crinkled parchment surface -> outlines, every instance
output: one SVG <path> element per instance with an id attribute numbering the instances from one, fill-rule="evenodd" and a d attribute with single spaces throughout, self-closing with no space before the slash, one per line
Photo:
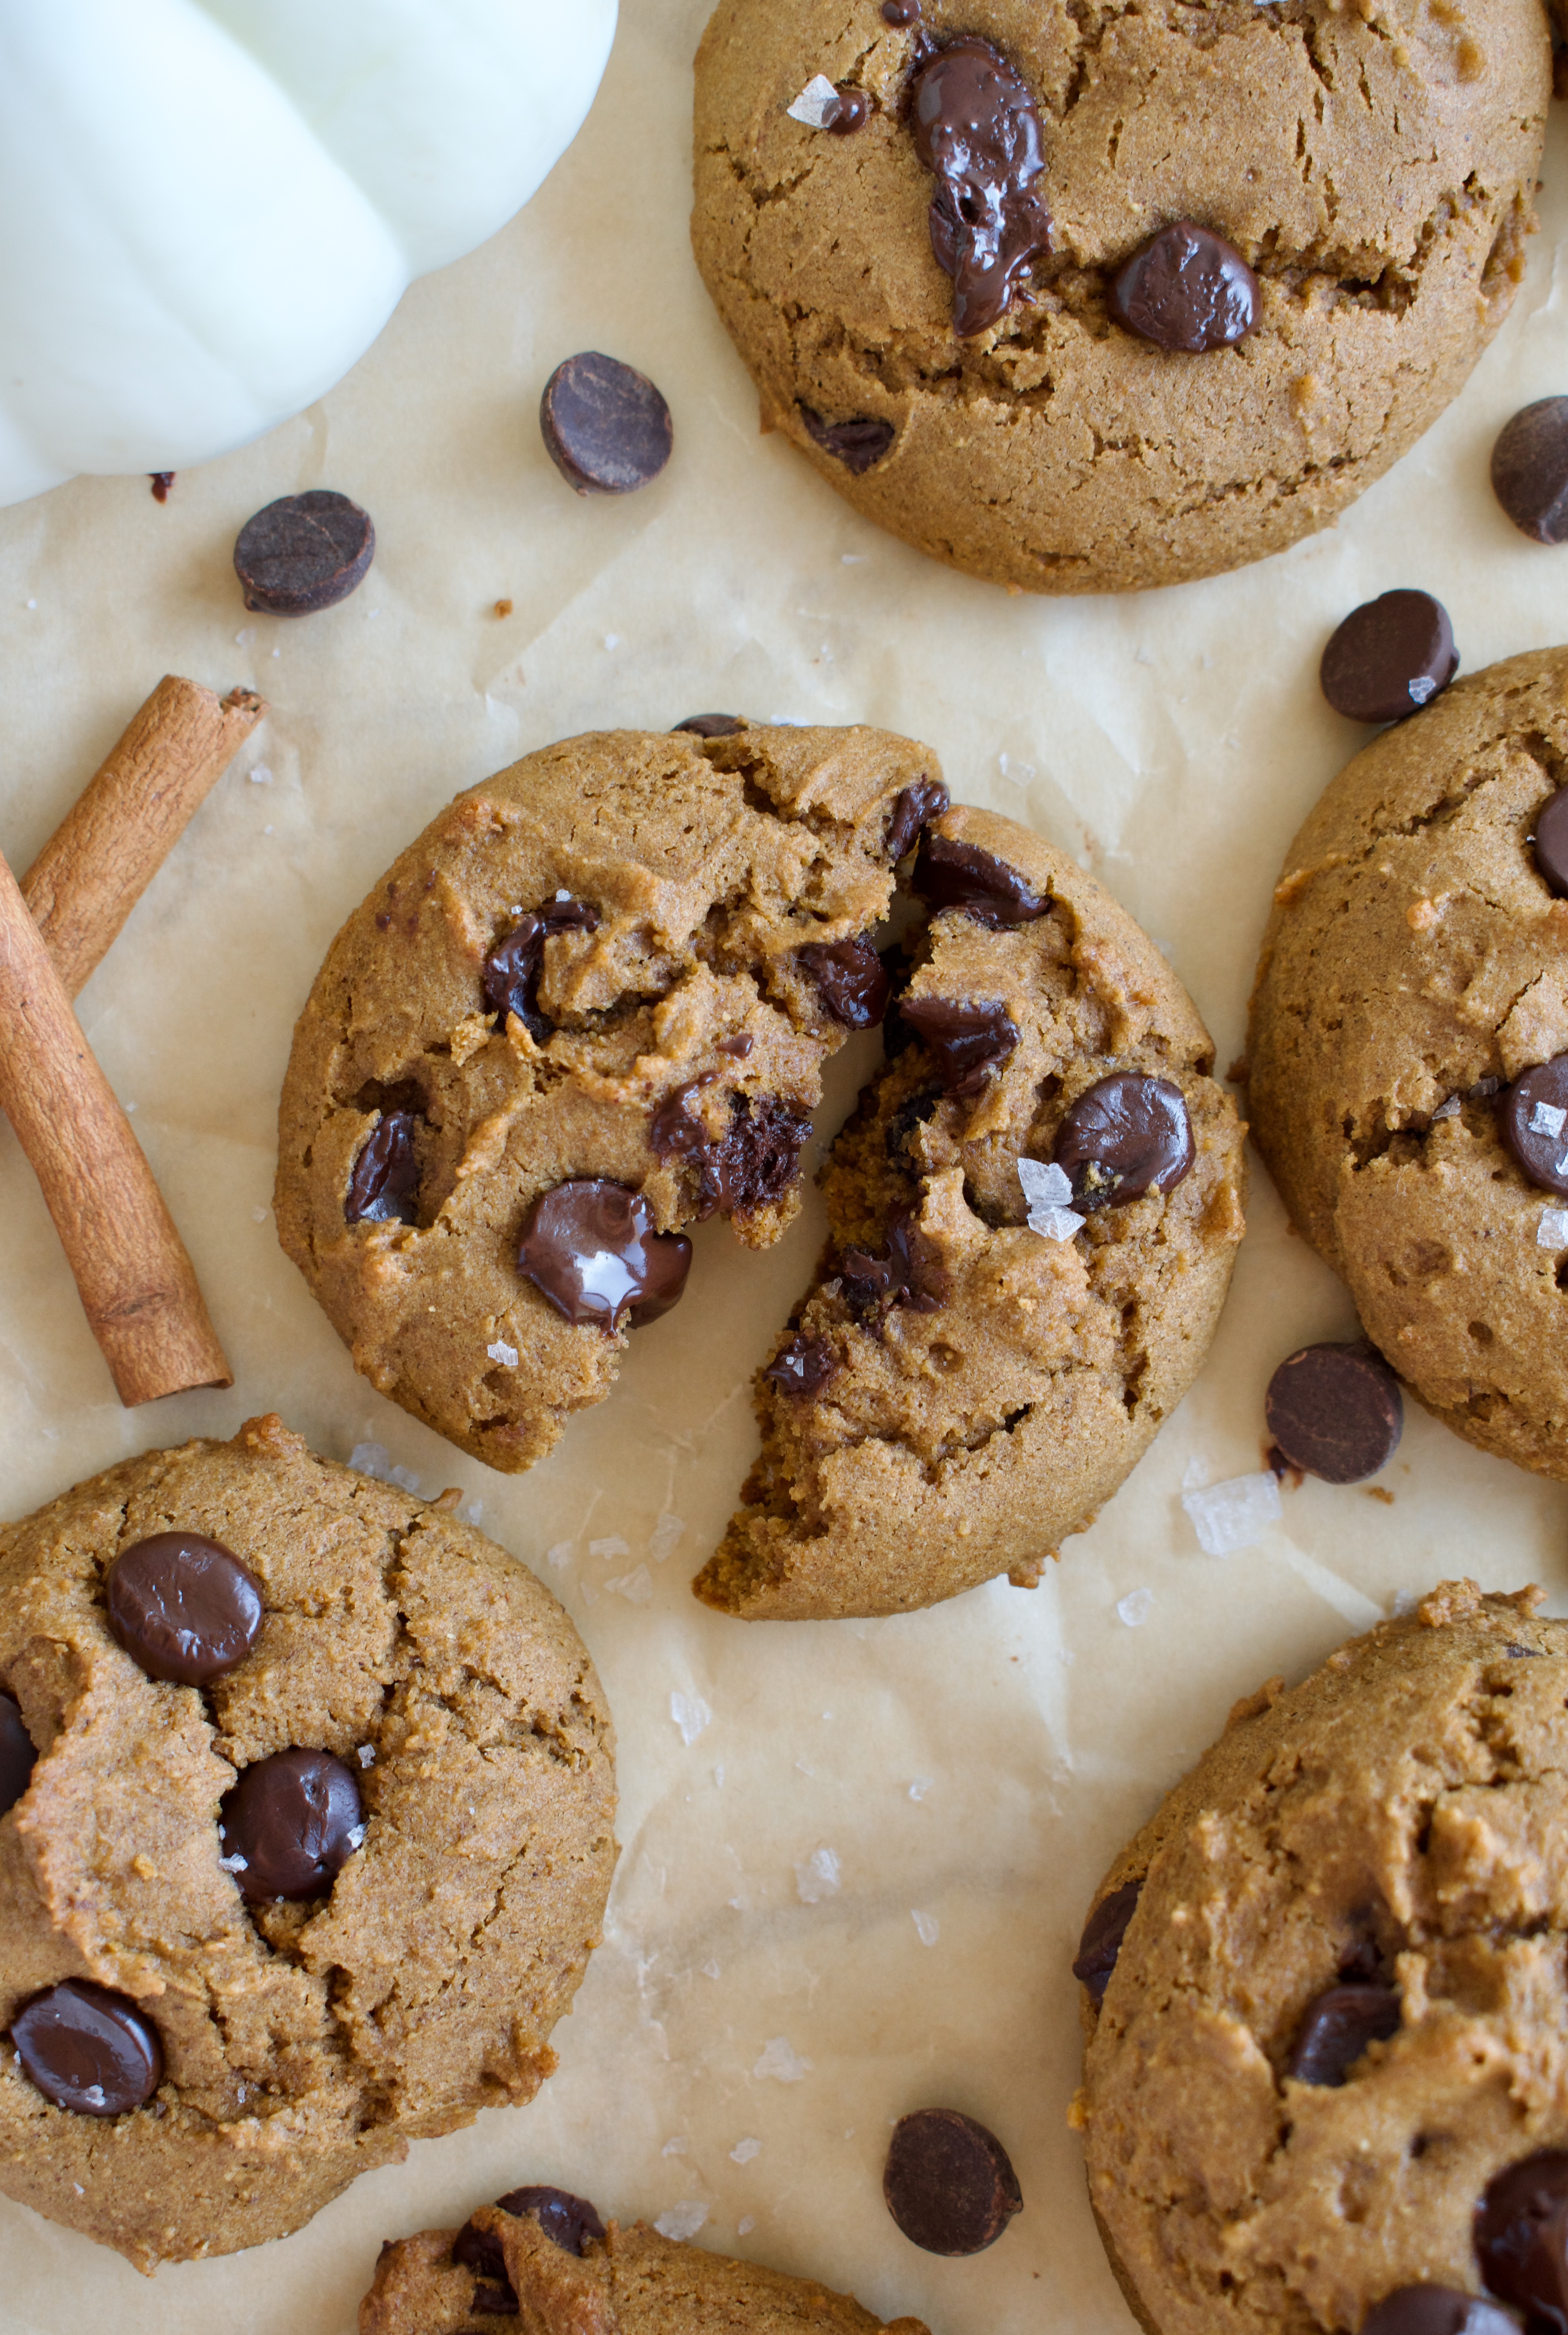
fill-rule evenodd
<path id="1" fill-rule="evenodd" d="M 262 689 L 273 713 L 199 815 L 82 1000 L 82 1017 L 186 1234 L 237 1376 L 235 1390 L 121 1411 L 15 1139 L 0 1129 L 0 1449 L 7 1515 L 128 1453 L 276 1407 L 327 1455 L 375 1440 L 429 1492 L 460 1484 L 490 1530 L 562 1594 L 599 1663 L 622 1738 L 622 1863 L 605 1943 L 557 2039 L 562 2071 L 528 2110 L 498 2112 L 368 2178 L 288 2242 L 143 2281 L 123 2262 L 0 2200 L 0 2327 L 8 2334 L 348 2335 L 381 2238 L 445 2222 L 519 2182 L 560 2181 L 623 2216 L 704 2208 L 701 2239 L 852 2288 L 879 2313 L 919 2312 L 939 2335 L 1110 2335 L 1132 2325 L 1100 2256 L 1066 2117 L 1079 2049 L 1069 1957 L 1095 1879 L 1241 1694 L 1276 1668 L 1294 1679 L 1403 1591 L 1457 1573 L 1565 1593 L 1565 1491 L 1479 1453 L 1418 1414 L 1377 1497 L 1308 1484 L 1255 1549 L 1205 1558 L 1179 1502 L 1182 1486 L 1257 1469 L 1266 1374 L 1291 1345 L 1351 1328 L 1341 1290 L 1285 1225 L 1260 1169 L 1231 1304 L 1198 1386 L 1122 1491 L 1035 1594 L 996 1584 L 934 1612 L 885 1622 L 745 1626 L 699 1608 L 685 1585 L 721 1528 L 755 1444 L 745 1381 L 814 1260 L 819 1216 L 760 1256 L 703 1227 L 686 1302 L 636 1341 L 618 1392 L 526 1478 L 494 1477 L 372 1394 L 278 1249 L 270 1216 L 274 1113 L 293 1020 L 337 925 L 439 803 L 525 750 L 589 727 L 666 725 L 698 709 L 887 724 L 931 742 L 957 795 L 1021 818 L 1088 861 L 1169 952 L 1231 1061 L 1273 877 L 1306 808 L 1364 735 L 1327 712 L 1314 683 L 1322 639 L 1350 606 L 1397 584 L 1431 587 L 1450 607 L 1466 668 L 1568 636 L 1568 554 L 1532 547 L 1493 505 L 1485 470 L 1495 431 L 1519 402 L 1568 387 L 1568 325 L 1556 255 L 1568 228 L 1568 128 L 1554 120 L 1527 280 L 1510 321 L 1448 416 L 1331 531 L 1243 574 L 1120 601 L 1017 599 L 928 564 L 864 524 L 757 420 L 754 394 L 702 291 L 687 250 L 689 80 L 703 0 L 628 0 L 605 91 L 580 140 L 523 218 L 469 261 L 414 288 L 376 349 L 327 402 L 249 451 L 183 477 L 161 509 L 140 480 L 82 480 L 0 518 L 0 847 L 23 867 L 161 672 Z M 891 2119 L 937 2102 L 978 2115 L 1012 2151 L 1027 2207 L 992 2252 L 965 2262 L 916 2253 L 886 2216 L 879 2174 Z M 677 451 L 660 482 L 626 500 L 579 501 L 547 461 L 533 412 L 554 363 L 590 346 L 650 371 L 674 408 Z M 228 561 L 238 525 L 266 499 L 324 484 L 371 509 L 381 544 L 368 583 L 335 612 L 294 624 L 246 615 Z M 821 1124 L 835 1125 L 867 1059 L 841 1056 Z"/>

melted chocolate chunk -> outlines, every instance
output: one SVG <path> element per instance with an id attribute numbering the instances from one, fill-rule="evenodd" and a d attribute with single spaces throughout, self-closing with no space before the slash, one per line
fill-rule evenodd
<path id="1" fill-rule="evenodd" d="M 943 782 L 923 777 L 903 790 L 895 800 L 884 844 L 885 855 L 893 864 L 902 860 L 915 846 L 927 824 L 943 815 L 950 806 L 949 791 Z"/>
<path id="2" fill-rule="evenodd" d="M 894 26 L 904 27 L 918 21 L 921 14 L 920 0 L 883 0 L 881 13 L 886 22 Z"/>
<path id="3" fill-rule="evenodd" d="M 1256 277 L 1242 256 L 1218 236 L 1188 221 L 1178 221 L 1157 232 L 1135 252 L 1113 281 L 1109 299 L 1111 313 L 1128 328 L 1167 351 L 1200 354 L 1232 346 L 1252 330 L 1256 321 L 1259 294 Z"/>
<path id="4" fill-rule="evenodd" d="M 624 494 L 644 487 L 658 476 L 669 460 L 673 446 L 673 422 L 667 402 L 652 381 L 630 366 L 598 352 L 583 352 L 566 360 L 550 376 L 540 401 L 539 420 L 546 450 L 562 476 L 580 494 Z"/>
<path id="5" fill-rule="evenodd" d="M 887 453 L 895 437 L 895 424 L 884 419 L 867 416 L 852 417 L 837 422 L 828 422 L 818 412 L 802 402 L 797 407 L 808 435 L 824 451 L 842 463 L 854 476 L 863 475 Z"/>
<path id="6" fill-rule="evenodd" d="M 1083 1983 L 1097 2004 L 1102 2001 L 1142 1891 L 1142 1876 L 1119 1885 L 1094 1908 L 1085 1924 L 1072 1967 L 1073 1974 Z"/>
<path id="7" fill-rule="evenodd" d="M 972 2255 L 993 2243 L 1022 2205 L 1021 2191 L 1005 2148 L 984 2126 L 953 2109 L 926 2109 L 903 2117 L 895 2129 L 885 2168 L 884 2190 L 888 2210 L 902 2233 L 922 2249 L 944 2256 Z"/>
<path id="8" fill-rule="evenodd" d="M 1395 2291 L 1377 2304 L 1362 2321 L 1361 2335 L 1520 2335 L 1516 2320 L 1487 2300 L 1440 2286 L 1416 2285 Z"/>
<path id="9" fill-rule="evenodd" d="M 482 978 L 483 993 L 491 1009 L 501 1015 L 515 1014 L 537 1043 L 543 1043 L 556 1027 L 537 1007 L 537 991 L 547 939 L 567 930 L 596 931 L 600 921 L 598 909 L 585 901 L 553 899 L 526 916 L 493 946 L 484 961 Z"/>
<path id="10" fill-rule="evenodd" d="M 835 944 L 806 945 L 795 954 L 809 975 L 829 1013 L 844 1026 L 856 1029 L 874 1027 L 883 1022 L 892 992 L 886 971 L 869 935 L 860 935 Z"/>
<path id="11" fill-rule="evenodd" d="M 1563 2335 L 1568 2327 L 1568 2153 L 1547 2151 L 1530 2156 L 1497 2175 L 1488 2185 L 1476 2216 L 1476 2250 L 1485 2282 L 1493 2293 L 1524 2311 L 1529 2335 Z"/>
<path id="12" fill-rule="evenodd" d="M 25 1792 L 38 1754 L 24 1723 L 18 1703 L 10 1694 L 0 1691 L 0 1817 L 8 1811 Z"/>
<path id="13" fill-rule="evenodd" d="M 14 2019 L 10 2032 L 23 2072 L 56 2107 L 105 2118 L 139 2107 L 151 2097 L 163 2078 L 163 2055 L 158 2030 L 131 1997 L 90 1981 L 71 1978 L 33 1997 Z"/>
<path id="14" fill-rule="evenodd" d="M 828 1341 L 802 1334 L 796 1335 L 764 1371 L 762 1376 L 791 1396 L 816 1393 L 837 1374 L 840 1366 L 838 1357 Z"/>
<path id="15" fill-rule="evenodd" d="M 1560 787 L 1544 805 L 1535 820 L 1533 842 L 1536 869 L 1553 894 L 1560 897 L 1568 896 L 1568 786 Z"/>
<path id="16" fill-rule="evenodd" d="M 1151 1189 L 1167 1193 L 1191 1171 L 1195 1155 L 1189 1118 L 1180 1090 L 1168 1081 L 1136 1073 L 1116 1073 L 1090 1087 L 1070 1109 L 1059 1128 L 1053 1157 L 1072 1181 L 1075 1208 L 1090 1214 L 1107 1205 L 1125 1205 Z"/>
<path id="17" fill-rule="evenodd" d="M 580 2256 L 586 2252 L 589 2240 L 604 2243 L 606 2234 L 605 2224 L 592 2203 L 559 2188 L 543 2185 L 522 2187 L 496 2199 L 497 2208 L 518 2218 L 533 2217 L 545 2236 L 565 2253 Z"/>
<path id="18" fill-rule="evenodd" d="M 1515 527 L 1539 543 L 1553 547 L 1568 539 L 1568 397 L 1553 396 L 1534 402 L 1514 415 L 1496 440 L 1490 464 L 1491 485 L 1502 509 Z"/>
<path id="19" fill-rule="evenodd" d="M 1389 1461 L 1400 1440 L 1403 1420 L 1402 1399 L 1396 1376 L 1369 1345 L 1355 1342 L 1321 1344 L 1296 1351 L 1275 1370 L 1266 1391 L 1265 1413 L 1268 1430 L 1287 1462 L 1333 1485 L 1358 1483 L 1377 1473 Z"/>
<path id="20" fill-rule="evenodd" d="M 415 1150 L 418 1115 L 405 1110 L 385 1110 L 355 1158 L 344 1200 L 344 1220 L 350 1224 L 365 1221 L 418 1224 L 420 1174 Z"/>
<path id="21" fill-rule="evenodd" d="M 197 1533 L 166 1532 L 131 1545 L 114 1563 L 106 1580 L 107 1615 L 111 1634 L 150 1678 L 194 1686 L 205 1685 L 234 1670 L 251 1652 L 263 1623 L 264 1603 L 260 1583 L 240 1559 L 220 1543 Z"/>
<path id="22" fill-rule="evenodd" d="M 810 1134 L 810 1119 L 777 1097 L 735 1096 L 729 1129 L 721 1138 L 712 1138 L 691 1108 L 691 1100 L 719 1075 L 711 1071 L 674 1090 L 654 1115 L 649 1129 L 649 1146 L 660 1158 L 680 1158 L 696 1171 L 698 1186 L 697 1215 L 703 1221 L 719 1208 L 728 1215 L 750 1215 L 776 1203 L 788 1191 L 798 1171 L 800 1149 Z M 722 1051 L 739 1052 L 739 1047 L 731 1042 Z"/>
<path id="23" fill-rule="evenodd" d="M 305 1900 L 324 1894 L 363 1837 L 363 1814 L 357 1778 L 345 1762 L 321 1749 L 289 1749 L 247 1766 L 222 1801 L 220 1829 L 226 1859 L 245 1859 L 231 1870 L 242 1895 L 250 1903 L 273 1899 Z"/>
<path id="24" fill-rule="evenodd" d="M 1538 1187 L 1568 1195 L 1568 1052 L 1526 1071 L 1503 1093 L 1499 1108 L 1499 1128 L 1504 1143 L 1526 1177 Z"/>
<path id="25" fill-rule="evenodd" d="M 571 1323 L 595 1325 L 609 1335 L 625 1326 L 640 1328 L 671 1310 L 682 1295 L 691 1264 L 692 1244 L 684 1235 L 657 1232 L 653 1208 L 644 1196 L 606 1178 L 570 1179 L 537 1200 L 525 1223 L 518 1256 L 518 1270 Z"/>
<path id="26" fill-rule="evenodd" d="M 878 1256 L 853 1247 L 843 1252 L 839 1268 L 845 1299 L 853 1313 L 865 1316 L 886 1304 L 904 1305 L 915 1312 L 927 1313 L 938 1310 L 947 1294 L 945 1275 L 930 1257 L 927 1245 L 911 1213 L 895 1216 L 888 1225 L 886 1255 Z"/>
<path id="27" fill-rule="evenodd" d="M 1285 2072 L 1295 2080 L 1316 2087 L 1337 2088 L 1345 2084 L 1350 2066 L 1361 2059 L 1370 2042 L 1386 2039 L 1398 2032 L 1400 2023 L 1400 1999 L 1396 1989 L 1378 1983 L 1341 1983 L 1327 1990 L 1308 2006 L 1292 2048 Z"/>
<path id="28" fill-rule="evenodd" d="M 981 848 L 925 832 L 922 837 L 913 876 L 913 887 L 934 913 L 956 908 L 991 929 L 1014 926 L 1046 915 L 1050 906 L 1013 868 Z"/>
<path id="29" fill-rule="evenodd" d="M 1023 289 L 1030 266 L 1050 249 L 1050 223 L 1040 182 L 1043 167 L 1041 125 L 1032 93 L 1018 71 L 989 42 L 968 35 L 937 50 L 918 70 L 913 86 L 912 123 L 918 159 L 939 180 L 929 215 L 931 243 L 937 262 L 954 283 L 953 325 L 959 337 L 973 336 L 999 324 Z"/>
<path id="30" fill-rule="evenodd" d="M 858 131 L 869 118 L 871 108 L 870 100 L 865 91 L 852 84 L 840 83 L 836 85 L 838 98 L 838 107 L 827 125 L 830 134 L 845 136 Z"/>
<path id="31" fill-rule="evenodd" d="M 1367 723 L 1386 723 L 1406 717 L 1428 703 L 1451 682 L 1460 664 L 1447 611 L 1432 596 L 1415 589 L 1389 591 L 1353 610 L 1334 631 L 1323 652 L 1320 671 L 1321 693 L 1335 710 L 1349 718 Z"/>
<path id="32" fill-rule="evenodd" d="M 728 714 L 713 712 L 692 715 L 673 725 L 673 734 L 685 732 L 707 739 L 740 734 L 747 725 L 738 718 Z"/>
<path id="33" fill-rule="evenodd" d="M 242 529 L 235 546 L 234 564 L 248 610 L 283 616 L 298 616 L 324 610 L 347 597 L 362 581 L 373 559 L 376 535 L 369 515 L 341 492 L 318 489 L 276 500 L 251 518 Z"/>
<path id="34" fill-rule="evenodd" d="M 1009 1058 L 1019 1043 L 1020 1032 L 1001 1002 L 969 1003 L 932 997 L 905 998 L 899 1007 L 901 1017 L 926 1046 L 941 1076 L 944 1093 L 956 1097 L 972 1097 L 982 1091 L 999 1065 Z"/>

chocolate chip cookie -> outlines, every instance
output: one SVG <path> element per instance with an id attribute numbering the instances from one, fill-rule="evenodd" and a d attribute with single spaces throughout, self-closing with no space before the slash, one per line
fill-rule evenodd
<path id="1" fill-rule="evenodd" d="M 1550 39 L 1539 0 L 1399 0 L 1348 10 L 1334 0 L 1021 7 L 1016 1 L 720 0 L 696 60 L 694 250 L 709 290 L 760 390 L 762 416 L 863 514 L 926 553 L 982 577 L 1045 593 L 1134 589 L 1206 575 L 1263 557 L 1329 523 L 1411 444 L 1456 394 L 1507 309 L 1521 274 L 1551 81 Z"/>
<path id="2" fill-rule="evenodd" d="M 1486 1596 L 1461 1581 L 1346 1646 L 1291 1692 L 1278 1678 L 1234 1710 L 1226 1731 L 1108 1870 L 1074 1965 L 1083 1982 L 1088 2048 L 1074 2119 L 1084 2134 L 1090 2197 L 1118 2278 L 1137 2317 L 1155 2335 L 1209 2335 L 1217 2324 L 1255 2335 L 1506 2335 L 1508 2305 L 1544 2329 L 1568 2311 L 1568 2062 L 1563 1933 L 1568 1924 L 1568 1625 L 1535 1615 L 1540 1592 Z"/>
<path id="3" fill-rule="evenodd" d="M 1115 1491 L 1193 1380 L 1212 1338 L 1243 1227 L 1243 1128 L 1213 1075 L 1213 1044 L 1179 981 L 1126 912 L 1071 859 L 1009 819 L 958 807 L 928 826 L 911 879 L 930 914 L 897 973 L 886 1069 L 868 1084 L 821 1174 L 830 1225 L 829 1252 L 756 1388 L 763 1451 L 721 1546 L 693 1585 L 705 1602 L 750 1619 L 885 1613 L 931 1603 L 1002 1574 L 1032 1586 L 1046 1558 Z"/>
<path id="4" fill-rule="evenodd" d="M 1297 1226 L 1346 1282 L 1368 1335 L 1419 1400 L 1470 1442 L 1546 1474 L 1568 1478 L 1568 1352 L 1562 1332 L 1568 1280 L 1568 863 L 1553 840 L 1568 802 L 1568 650 L 1522 655 L 1455 683 L 1427 710 L 1383 732 L 1334 780 L 1290 848 L 1263 945 L 1251 1012 L 1248 1090 L 1253 1132 Z"/>
<path id="5" fill-rule="evenodd" d="M 0 2191 L 122 2253 L 140 2269 L 254 2244 L 297 2228 L 363 2170 L 402 2158 L 408 2140 L 468 2125 L 480 2107 L 528 2100 L 556 2064 L 547 2038 L 570 2005 L 600 1927 L 615 1857 L 612 1728 L 592 1665 L 566 1615 L 529 1574 L 455 1515 L 316 1458 L 273 1416 L 223 1443 L 198 1441 L 123 1462 L 0 1535 Z"/>
<path id="6" fill-rule="evenodd" d="M 571 1413 L 605 1397 L 627 1336 L 677 1302 L 691 1257 L 682 1226 L 719 1210 L 750 1246 L 769 1244 L 796 1212 L 799 1157 L 828 1055 L 881 1012 L 886 985 L 869 933 L 888 908 L 895 859 L 914 848 L 927 805 L 947 800 L 925 749 L 876 729 L 766 728 L 736 722 L 724 734 L 613 732 L 578 738 L 537 752 L 458 798 L 400 857 L 337 936 L 300 1020 L 281 1100 L 276 1214 L 280 1238 L 373 1385 L 498 1469 L 525 1469 L 553 1446 Z"/>
<path id="7" fill-rule="evenodd" d="M 810 2282 L 664 2238 L 640 2222 L 627 2229 L 602 2221 L 593 2204 L 556 2188 L 537 2185 L 517 2191 L 475 2214 L 460 2231 L 433 2230 L 384 2246 L 359 2313 L 359 2335 L 478 2335 L 499 2316 L 516 2317 L 525 2335 L 929 2335 L 922 2321 L 907 2317 L 885 2324 L 851 2298 Z"/>

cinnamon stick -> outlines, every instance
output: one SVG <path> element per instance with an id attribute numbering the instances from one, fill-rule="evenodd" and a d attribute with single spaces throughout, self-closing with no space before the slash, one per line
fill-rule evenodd
<path id="1" fill-rule="evenodd" d="M 214 692 L 179 676 L 162 678 L 22 881 L 21 887 L 69 996 L 78 993 L 121 928 L 130 913 L 193 814 L 267 709 L 255 692 L 236 689 L 221 701 Z"/>
<path id="2" fill-rule="evenodd" d="M 132 1130 L 83 1036 L 38 926 L 7 864 L 0 857 L 0 1101 L 35 1173 L 73 1271 L 90 1326 L 105 1356 L 121 1400 L 130 1407 L 196 1386 L 232 1384 L 232 1375 L 209 1321 L 191 1264 Z"/>

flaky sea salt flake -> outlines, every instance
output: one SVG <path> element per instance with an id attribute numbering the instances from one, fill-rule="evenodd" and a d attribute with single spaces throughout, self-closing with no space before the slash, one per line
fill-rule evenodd
<path id="1" fill-rule="evenodd" d="M 1181 1504 L 1192 1521 L 1203 1551 L 1212 1556 L 1223 1556 L 1258 1544 L 1269 1526 L 1278 1521 L 1282 1514 L 1278 1480 L 1270 1469 L 1184 1492 Z"/>
<path id="2" fill-rule="evenodd" d="M 754 2160 L 760 2154 L 761 2145 L 760 2140 L 751 2136 L 741 2139 L 729 2153 L 732 2161 L 742 2165 Z"/>
<path id="3" fill-rule="evenodd" d="M 698 2201 L 687 2201 L 669 2209 L 655 2219 L 654 2227 L 660 2234 L 672 2241 L 682 2242 L 692 2238 L 707 2221 L 709 2208 Z"/>
<path id="4" fill-rule="evenodd" d="M 921 1943 L 927 1947 L 935 1946 L 940 1934 L 940 1925 L 937 1917 L 912 1908 L 912 1919 Z"/>
<path id="5" fill-rule="evenodd" d="M 367 1768 L 373 1764 L 376 1757 L 375 1747 L 372 1744 L 367 1743 L 357 1746 L 356 1756 L 362 1768 Z"/>
<path id="6" fill-rule="evenodd" d="M 653 1584 L 647 1565 L 642 1565 L 627 1574 L 605 1584 L 608 1590 L 623 1596 L 633 1603 L 649 1603 L 653 1594 Z"/>
<path id="7" fill-rule="evenodd" d="M 385 1480 L 391 1467 L 391 1455 L 386 1447 L 377 1442 L 366 1441 L 355 1445 L 351 1452 L 348 1464 L 352 1469 L 380 1480 Z"/>
<path id="8" fill-rule="evenodd" d="M 1534 1105 L 1529 1124 L 1530 1132 L 1547 1135 L 1553 1138 L 1560 1136 L 1568 1119 L 1568 1109 L 1537 1100 Z"/>
<path id="9" fill-rule="evenodd" d="M 799 1897 L 805 1904 L 816 1904 L 839 1893 L 842 1885 L 839 1857 L 832 1848 L 824 1846 L 817 1848 L 806 1860 L 796 1863 L 794 1868 Z"/>
<path id="10" fill-rule="evenodd" d="M 1432 1118 L 1434 1123 L 1459 1116 L 1461 1109 L 1461 1099 L 1457 1093 L 1450 1096 L 1433 1111 Z"/>
<path id="11" fill-rule="evenodd" d="M 671 1693 L 671 1717 L 680 1732 L 683 1742 L 688 1748 L 694 1743 L 712 1720 L 712 1710 L 701 1697 L 687 1694 L 678 1690 Z"/>
<path id="12" fill-rule="evenodd" d="M 630 1544 L 621 1536 L 611 1536 L 588 1542 L 588 1553 L 591 1557 L 604 1561 L 615 1561 L 630 1554 Z"/>
<path id="13" fill-rule="evenodd" d="M 789 116 L 807 126 L 818 130 L 829 127 L 841 110 L 842 101 L 834 83 L 824 75 L 817 73 L 801 90 L 786 110 Z"/>
<path id="14" fill-rule="evenodd" d="M 1549 1207 L 1543 1209 L 1538 1223 L 1536 1238 L 1538 1246 L 1552 1249 L 1568 1248 L 1568 1210 Z"/>
<path id="15" fill-rule="evenodd" d="M 749 2214 L 740 2219 L 737 2225 L 737 2233 L 740 2238 L 747 2235 L 755 2228 L 755 2217 Z"/>
<path id="16" fill-rule="evenodd" d="M 779 2036 L 768 2040 L 752 2070 L 753 2077 L 759 2078 L 774 2078 L 786 2083 L 800 2082 L 815 2064 L 808 2057 L 795 2052 L 786 2037 Z"/>
<path id="17" fill-rule="evenodd" d="M 660 1516 L 654 1526 L 649 1541 L 649 1554 L 655 1563 L 663 1563 L 675 1552 L 686 1530 L 685 1521 L 671 1512 Z"/>
<path id="18" fill-rule="evenodd" d="M 1117 1603 L 1116 1612 L 1123 1623 L 1131 1628 L 1138 1627 L 1147 1618 L 1154 1604 L 1154 1592 L 1147 1586 L 1129 1593 Z"/>
<path id="19" fill-rule="evenodd" d="M 492 1361 L 508 1368 L 516 1368 L 519 1359 L 518 1350 L 503 1341 L 498 1339 L 488 1346 L 487 1354 Z"/>
<path id="20" fill-rule="evenodd" d="M 564 1540 L 550 1545 L 546 1553 L 546 1560 L 551 1568 L 558 1572 L 563 1571 L 571 1564 L 575 1545 L 571 1540 Z"/>
<path id="21" fill-rule="evenodd" d="M 686 2152 L 689 2146 L 685 2136 L 674 2136 L 662 2146 L 661 2155 L 666 2156 L 682 2156 Z"/>

